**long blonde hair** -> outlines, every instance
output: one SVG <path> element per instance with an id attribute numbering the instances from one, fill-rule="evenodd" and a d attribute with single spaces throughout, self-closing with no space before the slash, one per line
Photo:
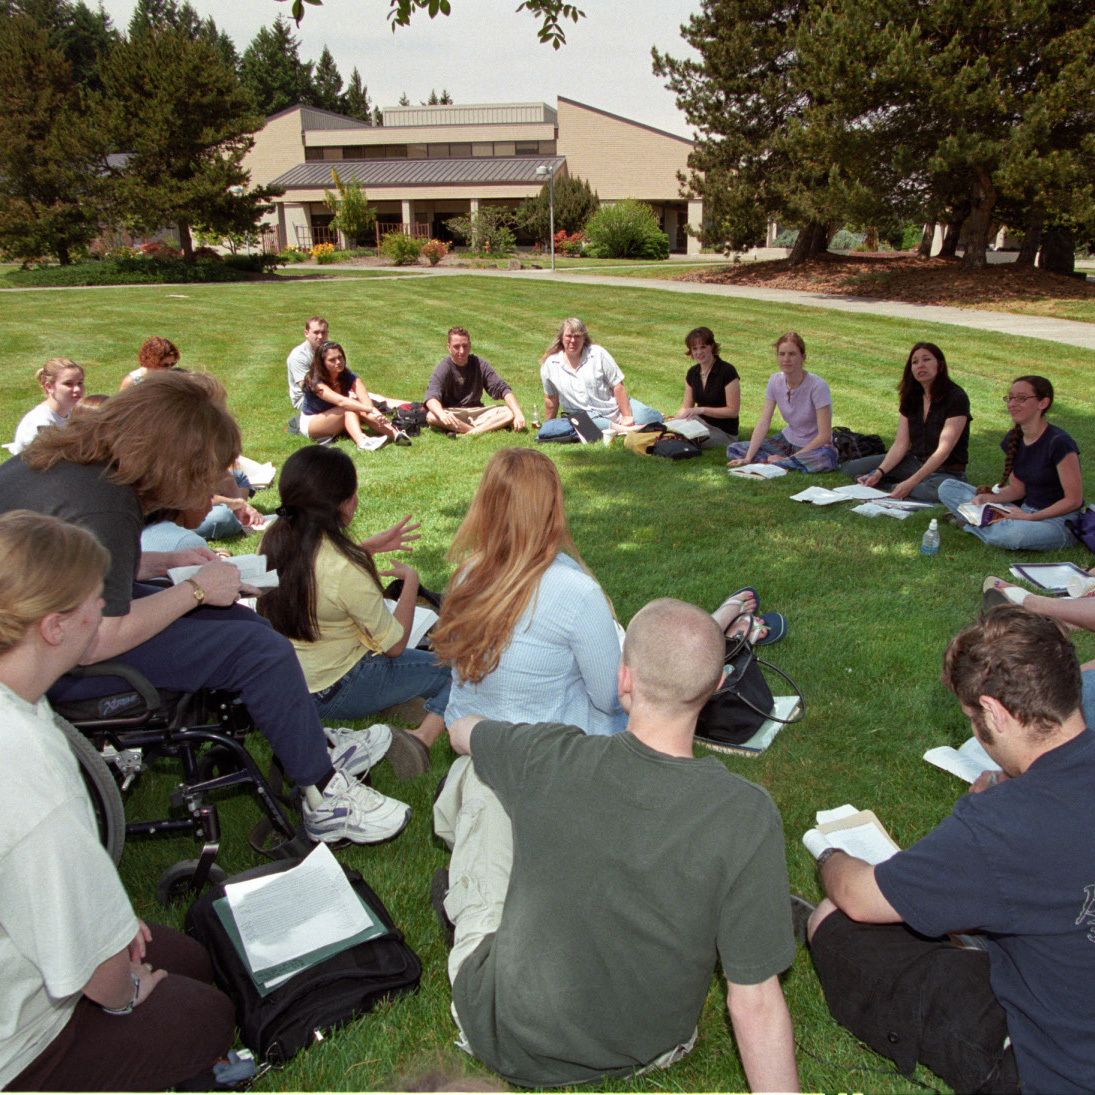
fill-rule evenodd
<path id="1" fill-rule="evenodd" d="M 521 616 L 536 593 L 541 577 L 561 550 L 567 552 L 588 574 L 571 537 L 565 513 L 561 480 L 553 462 L 543 454 L 528 448 L 510 448 L 497 451 L 488 463 L 473 502 L 455 536 L 448 558 L 459 563 L 447 590 L 440 619 L 431 634 L 436 652 L 465 682 L 476 683 L 495 670 Z"/>
<path id="2" fill-rule="evenodd" d="M 90 531 L 52 517 L 25 510 L 12 510 L 0 516 L 0 556 L 5 561 L 0 570 L 0 654 L 4 654 L 19 644 L 29 628 L 53 613 L 65 613 L 75 610 L 103 580 L 109 565 L 109 553 Z"/>
<path id="3" fill-rule="evenodd" d="M 568 327 L 573 334 L 577 334 L 583 337 L 582 352 L 593 343 L 586 326 L 583 321 L 575 317 L 570 317 L 563 321 L 555 337 L 540 359 L 541 365 L 551 356 L 564 350 L 563 335 Z"/>

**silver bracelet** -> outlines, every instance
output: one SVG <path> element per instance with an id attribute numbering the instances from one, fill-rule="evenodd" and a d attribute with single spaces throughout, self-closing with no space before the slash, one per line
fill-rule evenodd
<path id="1" fill-rule="evenodd" d="M 109 1015 L 121 1016 L 130 1014 L 136 1005 L 140 990 L 140 979 L 136 973 L 130 970 L 130 976 L 133 982 L 134 988 L 133 996 L 128 1004 L 120 1008 L 109 1008 L 104 1005 L 100 1005 L 103 1012 Z"/>

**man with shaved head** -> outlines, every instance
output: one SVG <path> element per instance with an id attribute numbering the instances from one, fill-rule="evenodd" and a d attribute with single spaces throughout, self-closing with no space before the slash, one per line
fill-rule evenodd
<path id="1" fill-rule="evenodd" d="M 454 928 L 449 970 L 462 1047 L 517 1085 L 564 1086 L 671 1064 L 690 1050 L 718 956 L 728 982 L 728 1007 L 747 1080 L 755 1091 L 797 1091 L 791 1022 L 777 977 L 795 957 L 782 828 L 775 805 L 764 790 L 733 774 L 715 757 L 693 758 L 696 715 L 723 678 L 724 636 L 710 615 L 684 602 L 661 598 L 637 612 L 627 631 L 617 683 L 628 726 L 619 735 L 594 737 L 562 724 L 509 724 L 467 715 L 450 726 L 450 741 L 459 754 L 435 806 L 435 831 L 453 848 L 449 870 L 435 875 L 434 905 Z"/>

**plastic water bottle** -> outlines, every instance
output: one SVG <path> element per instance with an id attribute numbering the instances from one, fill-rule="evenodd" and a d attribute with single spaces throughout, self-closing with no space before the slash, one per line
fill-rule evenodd
<path id="1" fill-rule="evenodd" d="M 940 535 L 938 529 L 938 519 L 932 518 L 928 528 L 925 532 L 921 543 L 920 550 L 922 555 L 934 556 L 938 553 L 940 542 Z"/>

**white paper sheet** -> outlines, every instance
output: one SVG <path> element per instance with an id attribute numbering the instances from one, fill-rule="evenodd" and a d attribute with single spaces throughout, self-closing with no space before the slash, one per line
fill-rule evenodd
<path id="1" fill-rule="evenodd" d="M 269 486 L 276 474 L 276 468 L 271 462 L 259 463 L 241 455 L 238 459 L 236 465 L 241 472 L 246 475 L 253 488 L 259 490 Z"/>
<path id="2" fill-rule="evenodd" d="M 225 891 L 251 967 L 257 972 L 338 942 L 371 926 L 369 918 L 327 845 L 319 844 L 298 867 L 275 875 L 227 885 Z"/>
<path id="3" fill-rule="evenodd" d="M 734 476 L 758 479 L 773 479 L 788 474 L 787 469 L 771 464 L 758 464 L 754 463 L 729 469 L 729 474 Z"/>
<path id="4" fill-rule="evenodd" d="M 789 497 L 792 501 L 807 502 L 817 505 L 828 505 L 849 500 L 845 496 L 841 495 L 830 489 L 818 486 L 811 486 Z"/>

